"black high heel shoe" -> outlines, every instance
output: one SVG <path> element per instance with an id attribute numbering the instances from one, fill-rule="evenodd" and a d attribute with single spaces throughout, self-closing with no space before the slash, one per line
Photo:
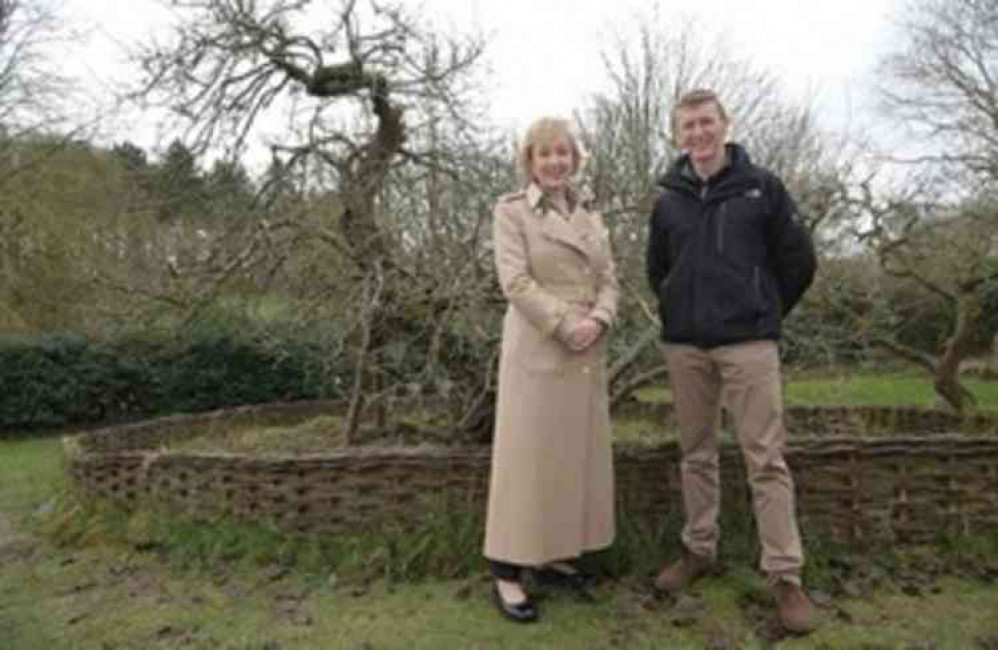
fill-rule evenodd
<path id="1" fill-rule="evenodd" d="M 558 568 L 554 565 L 547 565 L 534 569 L 534 575 L 539 584 L 556 587 L 565 587 L 577 590 L 583 590 L 595 583 L 595 576 L 582 571 L 573 563 L 560 562 L 555 564 L 564 565 L 565 568 Z"/>
<path id="2" fill-rule="evenodd" d="M 491 597 L 493 602 L 501 614 L 505 617 L 513 621 L 521 623 L 526 623 L 536 621 L 538 617 L 538 612 L 530 597 L 525 595 L 525 599 L 523 602 L 512 604 L 504 600 L 500 591 L 496 580 L 492 580 Z"/>
<path id="3" fill-rule="evenodd" d="M 557 568 L 550 565 L 533 569 L 534 580 L 540 585 L 556 588 L 564 588 L 569 590 L 579 602 L 588 603 L 594 603 L 598 601 L 589 588 L 596 583 L 595 575 L 579 570 L 575 563 L 556 563 L 564 565 L 564 568 Z"/>

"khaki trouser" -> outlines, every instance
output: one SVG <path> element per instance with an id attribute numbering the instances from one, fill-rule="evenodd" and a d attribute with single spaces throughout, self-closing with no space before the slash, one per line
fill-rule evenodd
<path id="1" fill-rule="evenodd" d="M 686 520 L 681 541 L 692 553 L 712 558 L 716 556 L 719 533 L 718 519 L 720 500 L 719 460 L 717 436 L 722 395 L 725 407 L 732 417 L 745 462 L 761 548 L 761 568 L 772 580 L 781 579 L 798 583 L 803 557 L 795 510 L 793 479 L 783 457 L 785 434 L 777 345 L 771 341 L 756 341 L 702 350 L 691 345 L 665 344 L 664 354 L 669 370 L 675 409 L 679 424 L 682 454 L 681 473 Z"/>

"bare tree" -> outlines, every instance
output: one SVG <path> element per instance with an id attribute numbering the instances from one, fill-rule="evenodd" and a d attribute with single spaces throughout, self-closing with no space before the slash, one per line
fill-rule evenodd
<path id="1" fill-rule="evenodd" d="M 900 187 L 876 190 L 871 177 L 850 187 L 842 193 L 862 216 L 854 232 L 875 256 L 883 273 L 942 301 L 949 314 L 950 327 L 934 351 L 920 350 L 900 343 L 890 317 L 870 318 L 883 311 L 867 301 L 859 321 L 869 341 L 930 372 L 938 394 L 957 412 L 973 406 L 973 397 L 959 381 L 959 363 L 971 353 L 981 324 L 982 297 L 998 278 L 995 255 L 998 232 L 996 185 L 998 178 L 998 5 L 989 0 L 911 0 L 898 20 L 902 43 L 882 61 L 882 83 L 879 89 L 884 114 L 909 128 L 908 141 L 917 143 L 918 152 L 892 158 L 905 164 L 910 173 Z M 855 295 L 842 299 L 856 305 Z M 868 298 L 877 297 L 864 287 Z"/>
<path id="2" fill-rule="evenodd" d="M 38 134 L 51 135 L 66 126 L 65 97 L 73 87 L 70 79 L 60 73 L 56 62 L 51 59 L 51 46 L 69 39 L 53 7 L 46 2 L 23 0 L 0 0 L 0 136 L 5 147 L 18 138 Z"/>
<path id="3" fill-rule="evenodd" d="M 912 0 L 898 16 L 902 44 L 882 61 L 883 82 L 879 89 L 883 107 L 887 115 L 908 126 L 917 137 L 910 140 L 926 145 L 917 156 L 905 158 L 909 162 L 925 162 L 941 166 L 950 174 L 957 174 L 960 182 L 998 181 L 998 5 L 989 0 Z"/>
<path id="4" fill-rule="evenodd" d="M 426 298 L 404 258 L 395 233 L 385 230 L 384 198 L 391 176 L 399 166 L 414 163 L 437 169 L 445 164 L 433 138 L 425 134 L 446 121 L 454 131 L 473 127 L 467 96 L 483 43 L 478 37 L 450 38 L 428 30 L 399 4 L 343 0 L 334 7 L 309 1 L 181 0 L 172 3 L 179 19 L 172 40 L 147 47 L 139 55 L 146 81 L 137 96 L 169 107 L 196 149 L 222 148 L 233 156 L 247 149 L 253 135 L 273 125 L 278 115 L 287 127 L 267 142 L 278 167 L 303 179 L 302 188 L 328 201 L 325 220 L 301 212 L 268 216 L 256 226 L 240 254 L 216 257 L 206 282 L 214 287 L 231 276 L 221 271 L 245 269 L 266 256 L 287 261 L 296 255 L 266 253 L 278 240 L 292 246 L 305 240 L 318 240 L 350 267 L 339 281 L 364 290 L 340 290 L 338 306 L 352 317 L 358 373 L 354 386 L 348 437 L 357 431 L 365 400 L 375 401 L 392 391 L 378 367 L 391 338 L 407 331 L 424 313 L 410 309 L 414 300 Z M 446 311 L 446 301 L 430 309 Z M 345 309 L 342 300 L 358 301 Z M 385 419 L 382 400 L 378 419 Z"/>
<path id="5" fill-rule="evenodd" d="M 44 215 L 39 215 L 34 205 L 20 201 L 24 188 L 15 183 L 22 180 L 27 172 L 38 170 L 81 135 L 84 118 L 68 109 L 76 95 L 73 81 L 61 73 L 58 61 L 52 59 L 53 46 L 72 42 L 72 36 L 60 20 L 54 4 L 40 0 L 0 0 L 0 191 L 0 255 L 0 327 L 24 327 L 38 324 L 39 313 L 28 315 L 21 310 L 37 288 L 28 258 L 38 259 L 42 241 L 59 232 Z"/>
<path id="6" fill-rule="evenodd" d="M 998 278 L 998 208 L 992 195 L 954 205 L 919 202 L 914 199 L 878 199 L 865 183 L 856 199 L 868 219 L 868 225 L 856 231 L 857 238 L 873 252 L 882 272 L 903 286 L 911 286 L 917 299 L 931 298 L 942 302 L 949 321 L 947 331 L 940 337 L 934 350 L 925 350 L 903 342 L 899 334 L 903 326 L 896 311 L 905 306 L 896 303 L 889 306 L 883 281 L 856 285 L 836 297 L 839 307 L 849 302 L 849 308 L 860 328 L 859 333 L 873 344 L 930 373 L 937 393 L 954 411 L 961 412 L 975 408 L 975 398 L 959 380 L 960 364 L 980 346 L 984 293 Z"/>

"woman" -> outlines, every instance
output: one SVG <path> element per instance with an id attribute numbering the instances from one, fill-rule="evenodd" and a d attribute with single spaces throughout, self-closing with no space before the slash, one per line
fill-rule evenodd
<path id="1" fill-rule="evenodd" d="M 581 151 L 565 120 L 543 117 L 530 126 L 517 159 L 525 184 L 523 190 L 501 197 L 494 211 L 494 251 L 501 288 L 509 303 L 503 324 L 496 420 L 484 554 L 490 561 L 493 600 L 502 614 L 521 623 L 537 619 L 537 609 L 522 586 L 521 575 L 526 566 L 540 571 L 539 575 L 578 585 L 581 578 L 572 562 L 583 553 L 610 546 L 615 531 L 612 455 L 605 366 L 606 333 L 615 320 L 618 288 L 606 229 L 571 182 L 581 166 Z"/>

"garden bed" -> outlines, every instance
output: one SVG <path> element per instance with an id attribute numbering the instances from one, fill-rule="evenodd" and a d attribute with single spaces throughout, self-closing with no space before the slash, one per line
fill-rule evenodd
<path id="1" fill-rule="evenodd" d="M 429 507 L 484 509 L 489 469 L 490 447 L 425 443 L 417 446 L 335 446 L 336 405 L 329 402 L 300 402 L 254 406 L 197 415 L 180 415 L 124 426 L 101 429 L 64 438 L 71 473 L 81 491 L 131 507 L 155 505 L 197 517 L 263 521 L 290 532 L 367 532 L 387 525 L 418 526 Z M 801 519 L 806 530 L 824 530 L 839 540 L 878 539 L 923 541 L 945 534 L 998 530 L 998 438 L 995 419 L 985 416 L 958 419 L 947 413 L 917 409 L 864 407 L 844 408 L 788 408 L 789 443 L 785 455 L 794 472 Z M 652 444 L 617 443 L 614 452 L 619 507 L 623 517 L 651 525 L 681 508 L 678 446 L 674 441 Z M 240 440 L 234 431 L 266 431 L 274 428 L 293 438 L 296 427 L 312 436 L 310 444 L 274 453 L 251 447 L 244 453 L 218 450 L 209 441 Z M 750 507 L 740 453 L 733 443 L 721 445 L 725 507 Z M 652 428 L 669 419 L 668 406 L 642 406 Z"/>

